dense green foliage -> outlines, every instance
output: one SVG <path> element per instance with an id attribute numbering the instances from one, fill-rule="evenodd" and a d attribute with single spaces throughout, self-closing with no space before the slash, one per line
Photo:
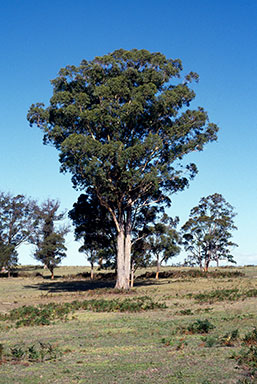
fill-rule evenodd
<path id="1" fill-rule="evenodd" d="M 80 301 L 73 301 L 69 303 L 61 303 L 63 304 L 52 303 L 36 306 L 24 306 L 13 310 L 8 314 L 2 316 L 0 320 L 5 321 L 16 321 L 16 327 L 40 325 L 50 325 L 55 319 L 67 320 L 67 316 L 77 310 L 88 310 L 96 312 L 134 312 L 151 310 L 155 309 L 166 308 L 165 304 L 153 301 L 151 297 L 147 296 L 131 298 L 127 298 L 123 300 L 115 299 L 111 300 L 101 299 L 96 299 Z"/>
<path id="2" fill-rule="evenodd" d="M 171 258 L 179 254 L 180 252 L 180 246 L 179 248 L 180 238 L 179 234 L 176 230 L 177 222 L 179 221 L 177 217 L 174 220 L 170 218 L 165 214 L 162 217 L 160 221 L 155 223 L 154 226 L 150 227 L 150 233 L 147 238 L 148 252 L 153 258 L 156 263 L 157 267 L 156 277 L 158 280 L 161 264 L 164 262 L 166 262 Z"/>
<path id="3" fill-rule="evenodd" d="M 101 268 L 105 266 L 115 266 L 116 244 L 116 233 L 114 224 L 109 212 L 99 202 L 97 196 L 92 194 L 89 196 L 82 194 L 74 204 L 73 209 L 69 212 L 69 216 L 72 220 L 75 227 L 75 236 L 76 240 L 82 240 L 83 244 L 79 249 L 80 252 L 84 252 L 86 255 L 93 269 L 94 264 L 98 263 Z"/>
<path id="4" fill-rule="evenodd" d="M 208 292 L 195 294 L 194 293 L 193 298 L 199 302 L 209 302 L 209 303 L 217 301 L 236 301 L 240 299 L 243 299 L 253 297 L 257 297 L 257 289 L 253 288 L 246 290 L 241 290 L 237 288 L 234 288 L 230 289 L 219 289 Z"/>
<path id="5" fill-rule="evenodd" d="M 45 108 L 42 103 L 32 105 L 28 114 L 28 119 L 31 125 L 36 125 L 44 131 L 44 143 L 52 143 L 60 152 L 61 171 L 71 171 L 74 186 L 88 191 L 93 189 L 101 204 L 110 212 L 116 228 L 117 236 L 117 278 L 116 287 L 125 289 L 129 287 L 131 247 L 131 236 L 134 221 L 142 208 L 151 204 L 170 203 L 169 195 L 185 188 L 197 172 L 195 164 L 180 165 L 180 160 L 189 152 L 202 150 L 207 142 L 216 140 L 217 126 L 209 122 L 207 114 L 202 107 L 192 111 L 188 108 L 195 95 L 189 84 L 194 79 L 198 80 L 198 75 L 192 72 L 185 76 L 184 80 L 179 81 L 182 65 L 180 60 L 167 59 L 163 54 L 134 49 L 130 51 L 121 49 L 102 57 L 97 57 L 91 61 L 83 60 L 80 66 L 68 66 L 60 70 L 58 77 L 52 81 L 53 93 L 49 106 Z"/>
<path id="6" fill-rule="evenodd" d="M 30 240 L 37 225 L 37 218 L 35 214 L 35 202 L 27 198 L 23 195 L 18 195 L 14 196 L 9 193 L 5 193 L 1 192 L 0 195 L 0 268 L 5 267 L 8 271 L 11 267 L 16 265 L 18 260 L 17 249 L 21 244 Z"/>
<path id="7" fill-rule="evenodd" d="M 200 320 L 202 319 L 197 319 L 197 320 L 193 322 L 187 326 L 187 331 L 191 332 L 192 333 L 207 333 L 211 330 L 215 328 L 215 327 L 208 319 Z"/>
<path id="8" fill-rule="evenodd" d="M 52 200 L 48 200 L 40 206 L 37 210 L 38 222 L 39 222 L 38 226 L 33 242 L 36 243 L 36 249 L 34 255 L 35 259 L 43 263 L 51 272 L 53 279 L 54 277 L 54 269 L 62 260 L 66 256 L 65 251 L 66 251 L 64 235 L 68 233 L 68 227 L 55 228 L 55 223 L 63 219 L 64 217 L 64 213 L 58 213 L 59 206 L 60 206 L 59 202 Z"/>
<path id="9" fill-rule="evenodd" d="M 24 345 L 24 343 L 17 344 L 8 348 L 4 348 L 3 344 L 0 344 L 1 351 L 0 362 L 3 363 L 13 362 L 12 363 L 18 362 L 22 360 L 32 362 L 40 362 L 54 360 L 61 357 L 62 353 L 58 348 L 50 343 L 44 343 L 40 341 L 29 345 Z"/>

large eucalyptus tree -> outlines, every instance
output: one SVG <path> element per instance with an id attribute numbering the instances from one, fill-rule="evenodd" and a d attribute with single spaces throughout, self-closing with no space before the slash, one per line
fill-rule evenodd
<path id="1" fill-rule="evenodd" d="M 129 289 L 131 249 L 131 235 L 135 218 L 142 208 L 154 203 L 169 203 L 169 195 L 185 188 L 197 171 L 195 164 L 180 165 L 179 161 L 187 154 L 193 151 L 200 151 L 207 142 L 216 140 L 217 126 L 209 122 L 207 114 L 202 107 L 192 110 L 188 108 L 195 95 L 189 84 L 194 79 L 198 80 L 198 75 L 192 72 L 180 80 L 182 65 L 180 60 L 167 59 L 163 54 L 134 49 L 130 51 L 121 49 L 102 57 L 97 57 L 91 61 L 83 60 L 79 66 L 68 66 L 60 70 L 58 77 L 52 81 L 53 94 L 48 107 L 41 103 L 32 105 L 27 116 L 31 125 L 36 125 L 44 131 L 44 144 L 52 143 L 60 152 L 61 172 L 71 171 L 74 186 L 87 192 L 88 188 L 93 188 L 100 202 L 111 214 L 117 231 L 117 275 L 116 288 Z"/>

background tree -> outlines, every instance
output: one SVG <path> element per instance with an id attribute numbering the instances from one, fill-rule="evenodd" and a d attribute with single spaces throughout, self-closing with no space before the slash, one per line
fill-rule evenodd
<path id="1" fill-rule="evenodd" d="M 82 194 L 74 205 L 72 210 L 69 212 L 69 216 L 72 220 L 75 227 L 75 236 L 76 240 L 82 240 L 83 244 L 78 251 L 86 252 L 87 258 L 91 266 L 91 278 L 93 278 L 93 269 L 94 263 L 98 263 L 101 268 L 106 268 L 113 267 L 116 271 L 116 238 L 117 234 L 115 225 L 111 216 L 107 209 L 101 205 L 93 190 L 91 190 L 89 195 Z M 133 264 L 133 272 L 140 267 L 146 267 L 149 263 L 150 257 L 147 253 L 146 238 L 151 233 L 149 225 L 153 223 L 156 218 L 158 212 L 162 211 L 162 207 L 144 207 L 136 217 L 136 221 L 133 225 L 132 240 L 132 255 L 131 264 Z M 132 273 L 131 280 L 133 284 L 134 277 Z"/>
<path id="2" fill-rule="evenodd" d="M 217 126 L 208 122 L 207 113 L 201 108 L 194 110 L 187 109 L 196 95 L 188 85 L 192 79 L 198 79 L 198 74 L 191 72 L 183 80 L 179 81 L 182 65 L 180 60 L 167 59 L 163 54 L 134 49 L 130 51 L 121 49 L 102 57 L 97 57 L 91 61 L 83 60 L 80 66 L 68 66 L 60 70 L 59 75 L 52 83 L 54 93 L 47 108 L 41 103 L 32 105 L 28 114 L 29 124 L 39 126 L 44 131 L 44 143 L 52 143 L 60 152 L 61 172 L 71 171 L 74 187 L 86 190 L 93 188 L 100 202 L 110 213 L 116 227 L 117 237 L 117 272 L 116 289 L 128 289 L 131 263 L 131 236 L 135 219 L 142 208 L 154 203 L 163 202 L 169 203 L 169 195 L 185 188 L 197 172 L 195 164 L 179 165 L 179 161 L 188 153 L 202 150 L 205 143 L 216 140 Z"/>
<path id="3" fill-rule="evenodd" d="M 0 268 L 6 268 L 10 272 L 10 268 L 16 265 L 18 261 L 18 255 L 17 250 L 20 245 L 30 240 L 31 236 L 32 236 L 37 225 L 37 218 L 35 214 L 35 202 L 27 198 L 23 195 L 18 195 L 14 196 L 9 193 L 0 192 Z"/>
<path id="4" fill-rule="evenodd" d="M 54 277 L 54 269 L 62 260 L 66 256 L 65 252 L 66 250 L 64 237 L 69 231 L 67 226 L 56 228 L 55 223 L 64 219 L 65 213 L 59 213 L 57 212 L 60 206 L 60 202 L 49 199 L 39 207 L 37 212 L 39 224 L 36 234 L 33 241 L 36 243 L 36 249 L 34 255 L 35 259 L 41 262 L 50 270 L 52 280 Z"/>
<path id="5" fill-rule="evenodd" d="M 153 225 L 157 219 L 160 212 L 164 212 L 164 208 L 160 203 L 159 205 L 151 206 L 146 205 L 140 209 L 138 213 L 134 215 L 135 222 L 134 220 L 132 227 L 133 228 L 131 236 L 132 236 L 131 261 L 131 267 L 130 286 L 133 287 L 134 286 L 135 272 L 138 268 L 145 268 L 149 266 L 151 261 L 151 256 L 149 252 L 149 245 L 148 238 L 151 233 L 151 225 Z"/>
<path id="6" fill-rule="evenodd" d="M 167 262 L 170 258 L 175 256 L 180 253 L 180 248 L 179 244 L 180 242 L 180 238 L 179 234 L 176 229 L 179 220 L 177 216 L 174 220 L 166 215 L 166 214 L 162 216 L 161 220 L 151 227 L 151 233 L 147 239 L 148 247 L 148 251 L 151 256 L 155 258 L 156 264 L 156 279 L 158 279 L 161 266 L 162 262 Z"/>
<path id="7" fill-rule="evenodd" d="M 69 212 L 69 216 L 72 220 L 75 227 L 75 236 L 76 240 L 82 240 L 83 244 L 79 249 L 80 252 L 85 252 L 87 256 L 87 260 L 90 262 L 91 268 L 91 277 L 93 280 L 93 272 L 94 264 L 97 262 L 102 269 L 105 260 L 107 266 L 114 265 L 115 268 L 116 242 L 116 229 L 110 214 L 105 207 L 101 206 L 97 197 L 92 191 L 90 196 L 84 194 L 80 195 L 77 201 L 73 206 L 73 209 Z"/>
<path id="8" fill-rule="evenodd" d="M 233 208 L 224 198 L 221 194 L 216 193 L 201 199 L 198 206 L 195 207 L 191 210 L 189 219 L 182 228 L 185 249 L 189 252 L 189 259 L 190 263 L 194 262 L 207 272 L 211 261 L 214 260 L 217 262 L 220 260 L 226 260 L 230 262 L 235 262 L 230 252 L 230 248 L 238 246 L 230 240 L 232 236 L 231 231 L 237 229 L 234 223 L 235 212 Z"/>

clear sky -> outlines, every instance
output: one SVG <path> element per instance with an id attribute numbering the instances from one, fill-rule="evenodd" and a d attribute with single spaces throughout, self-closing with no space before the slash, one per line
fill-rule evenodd
<path id="1" fill-rule="evenodd" d="M 22 193 L 42 201 L 48 197 L 60 200 L 63 209 L 69 210 L 80 194 L 72 188 L 70 176 L 59 174 L 58 154 L 56 149 L 42 144 L 42 134 L 37 128 L 30 128 L 26 120 L 26 114 L 31 104 L 40 101 L 47 103 L 52 94 L 50 80 L 55 78 L 60 68 L 70 64 L 78 65 L 83 58 L 89 60 L 120 48 L 129 49 L 136 48 L 162 52 L 169 58 L 181 58 L 186 73 L 192 70 L 200 74 L 200 82 L 193 87 L 197 96 L 193 106 L 202 106 L 207 110 L 211 121 L 219 125 L 220 129 L 218 142 L 207 145 L 203 152 L 190 155 L 187 159 L 197 164 L 199 173 L 186 191 L 173 196 L 173 205 L 169 212 L 172 216 L 179 215 L 182 225 L 187 219 L 191 208 L 197 204 L 201 197 L 217 192 L 222 194 L 228 202 L 234 206 L 237 213 L 236 222 L 238 228 L 233 240 L 240 245 L 234 252 L 238 264 L 257 264 L 257 94 L 257 0 L 158 0 L 132 0 L 125 2 L 114 0 L 105 1 L 79 0 L 11 0 L 0 2 L 0 47 L 1 51 L 0 70 L 0 127 L 1 131 L 0 154 L 1 190 L 15 194 Z M 85 263 L 85 257 L 77 251 L 79 246 L 70 235 L 68 239 L 68 256 L 62 264 L 79 265 Z M 25 264 L 34 263 L 29 246 L 20 248 L 20 263 Z"/>

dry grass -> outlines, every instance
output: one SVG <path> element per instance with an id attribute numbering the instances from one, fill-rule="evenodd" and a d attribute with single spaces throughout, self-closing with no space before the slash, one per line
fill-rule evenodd
<path id="1" fill-rule="evenodd" d="M 62 351 L 62 356 L 55 361 L 36 362 L 26 361 L 6 362 L 0 366 L 0 384 L 21 383 L 108 383 L 186 383 L 190 384 L 227 383 L 255 383 L 247 367 L 239 366 L 236 360 L 230 359 L 233 352 L 238 353 L 241 348 L 240 341 L 244 335 L 256 326 L 257 310 L 255 297 L 231 301 L 199 303 L 188 294 L 204 293 L 218 290 L 238 288 L 245 291 L 257 287 L 257 267 L 239 268 L 246 276 L 234 278 L 196 278 L 188 277 L 158 280 L 136 280 L 136 285 L 130 293 L 120 294 L 113 290 L 113 281 L 91 282 L 85 279 L 68 278 L 68 276 L 89 270 L 85 267 L 61 267 L 57 271 L 58 278 L 52 282 L 47 271 L 39 269 L 44 277 L 33 277 L 38 270 L 32 268 L 27 270 L 31 277 L 0 279 L 0 312 L 9 312 L 10 309 L 24 305 L 98 298 L 110 299 L 148 295 L 156 301 L 165 302 L 168 308 L 134 314 L 130 313 L 95 313 L 87 311 L 77 311 L 65 322 L 58 320 L 53 325 L 38 327 L 6 328 L 6 322 L 0 322 L 1 330 L 1 340 L 6 354 L 17 343 L 24 348 L 39 341 L 50 344 Z M 209 331 L 208 337 L 219 340 L 227 333 L 237 328 L 241 339 L 230 347 L 218 345 L 207 347 L 202 335 L 185 332 L 189 325 L 198 319 L 207 319 L 216 327 Z"/>

